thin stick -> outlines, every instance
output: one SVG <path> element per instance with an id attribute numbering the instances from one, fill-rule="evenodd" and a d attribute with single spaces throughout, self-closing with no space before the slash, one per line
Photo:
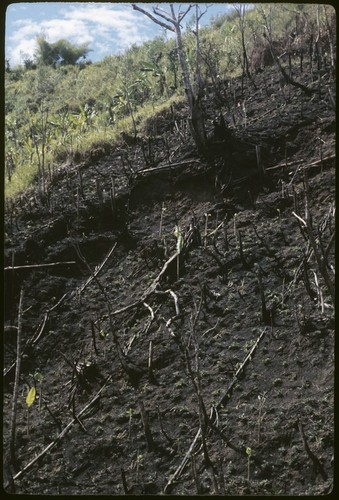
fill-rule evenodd
<path id="1" fill-rule="evenodd" d="M 303 427 L 303 426 L 300 420 L 298 420 L 298 425 L 300 434 L 303 442 L 304 448 L 309 458 L 312 460 L 316 473 L 319 473 L 324 481 L 327 480 L 327 474 L 324 469 L 323 466 L 320 461 L 309 448 Z"/>
<path id="2" fill-rule="evenodd" d="M 5 267 L 4 269 L 5 271 L 14 270 L 25 270 L 32 269 L 49 268 L 53 267 L 69 265 L 74 265 L 78 263 L 75 261 L 66 261 L 64 262 L 60 262 L 41 264 L 24 265 L 20 266 L 13 266 Z"/>
<path id="3" fill-rule="evenodd" d="M 286 163 L 276 165 L 271 167 L 267 167 L 265 171 L 275 170 L 281 168 L 283 168 L 301 164 L 305 162 L 305 160 L 301 159 L 303 160 L 297 160 Z M 321 159 L 314 162 L 308 164 L 306 168 L 309 168 L 321 166 L 325 161 L 332 160 L 336 158 L 336 154 L 333 154 Z"/>
<path id="4" fill-rule="evenodd" d="M 145 409 L 143 401 L 140 401 L 139 407 L 140 407 L 141 416 L 145 435 L 147 443 L 147 448 L 148 452 L 150 452 L 154 450 L 154 443 L 149 423 L 148 414 L 146 410 Z"/>
<path id="5" fill-rule="evenodd" d="M 78 289 L 80 295 L 82 293 L 91 282 L 93 279 L 97 278 L 98 274 L 99 274 L 117 246 L 117 241 L 109 251 L 100 265 L 96 267 L 94 271 L 85 283 L 83 286 Z"/>
<path id="6" fill-rule="evenodd" d="M 153 349 L 153 344 L 151 339 L 149 342 L 149 347 L 148 364 L 148 375 L 150 380 L 154 380 L 153 368 L 152 367 Z"/>
<path id="7" fill-rule="evenodd" d="M 128 495 L 129 491 L 127 484 L 125 472 L 123 468 L 121 468 L 121 473 L 122 483 L 125 495 Z"/>
<path id="8" fill-rule="evenodd" d="M 162 202 L 162 206 L 161 210 L 160 221 L 159 236 L 160 240 L 162 237 L 163 221 L 163 214 L 165 210 L 164 206 L 164 202 Z"/>
<path id="9" fill-rule="evenodd" d="M 33 459 L 20 471 L 13 477 L 14 480 L 19 479 L 36 463 L 45 455 L 57 444 L 61 441 L 74 424 L 90 407 L 98 398 L 101 393 L 105 388 L 110 380 L 112 379 L 113 375 L 110 375 L 106 380 L 102 387 L 100 389 L 94 396 L 86 406 L 78 413 L 77 418 L 73 418 L 71 422 L 59 433 L 55 440 L 54 440 L 45 448 Z"/>
<path id="10" fill-rule="evenodd" d="M 93 345 L 94 351 L 96 355 L 98 355 L 98 351 L 96 343 L 96 339 L 95 330 L 94 322 L 91 318 L 91 329 Z"/>
<path id="11" fill-rule="evenodd" d="M 18 400 L 19 384 L 21 365 L 21 343 L 22 325 L 22 321 L 23 301 L 24 291 L 21 287 L 20 295 L 18 313 L 17 345 L 16 362 L 16 366 L 14 386 L 13 394 L 12 407 L 11 422 L 10 445 L 10 460 L 12 464 L 15 464 L 16 458 L 16 428 L 17 406 Z"/>

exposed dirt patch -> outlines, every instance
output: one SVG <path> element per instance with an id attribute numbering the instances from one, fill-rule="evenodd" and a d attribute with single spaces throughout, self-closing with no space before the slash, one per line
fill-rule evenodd
<path id="1" fill-rule="evenodd" d="M 312 85 L 308 74 L 297 76 L 315 91 L 310 97 L 290 86 L 281 87 L 271 68 L 256 77 L 257 90 L 247 88 L 242 95 L 240 80 L 225 89 L 225 116 L 230 125 L 228 136 L 218 142 L 211 132 L 212 159 L 198 159 L 189 136 L 185 108 L 175 109 L 148 124 L 148 135 L 129 146 L 126 142 L 106 157 L 73 165 L 64 165 L 44 196 L 32 193 L 6 206 L 6 266 L 75 261 L 69 265 L 6 272 L 4 367 L 4 438 L 8 448 L 16 350 L 16 330 L 19 293 L 23 286 L 23 347 L 17 420 L 16 464 L 5 467 L 5 486 L 9 490 L 13 472 L 16 492 L 30 494 L 133 494 L 188 494 L 315 495 L 330 492 L 333 479 L 334 310 L 329 291 L 312 253 L 303 224 L 292 212 L 305 219 L 305 200 L 302 167 L 309 167 L 310 210 L 315 237 L 320 238 L 326 253 L 329 277 L 333 280 L 334 244 L 329 245 L 334 229 L 335 195 L 335 116 L 328 90 L 335 94 L 335 85 L 328 74 Z M 198 384 L 206 411 L 216 410 L 215 428 L 207 427 L 206 445 L 211 467 L 198 444 L 187 466 L 170 481 L 199 431 L 199 399 L 194 386 Z M 94 402 L 43 457 L 26 472 L 26 465 L 60 434 L 94 397 Z M 177 249 L 174 229 L 177 224 L 186 238 L 177 276 L 177 259 L 163 267 Z M 37 372 L 44 377 L 36 382 L 38 398 L 28 411 L 24 400 Z M 82 256 L 94 272 L 112 248 L 111 255 L 95 279 L 85 286 L 91 274 Z M 207 96 L 205 104 L 211 119 L 218 114 L 218 106 Z M 142 419 L 142 404 L 147 412 L 152 442 Z M 239 373 L 239 368 L 253 348 L 253 354 Z M 302 431 L 311 453 L 307 453 Z M 152 347 L 151 373 L 148 365 Z"/>

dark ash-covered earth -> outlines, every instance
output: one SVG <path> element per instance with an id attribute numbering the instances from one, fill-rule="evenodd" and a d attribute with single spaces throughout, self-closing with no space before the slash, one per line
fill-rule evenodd
<path id="1" fill-rule="evenodd" d="M 308 94 L 291 85 L 283 85 L 273 68 L 267 68 L 241 89 L 241 78 L 223 82 L 221 102 L 214 99 L 213 88 L 205 96 L 211 155 L 199 159 L 189 133 L 187 105 L 181 104 L 149 121 L 136 139 L 126 134 L 111 151 L 102 143 L 88 157 L 61 165 L 43 196 L 35 189 L 5 204 L 5 267 L 35 266 L 5 270 L 4 393 L 4 488 L 22 494 L 106 495 L 170 493 L 174 495 L 316 495 L 330 493 L 333 481 L 334 409 L 334 309 L 330 290 L 318 265 L 305 222 L 305 189 L 308 178 L 309 210 L 316 249 L 322 255 L 329 278 L 334 281 L 335 158 L 335 82 L 328 71 L 313 79 L 305 72 L 294 77 L 313 91 Z M 14 463 L 10 463 L 9 446 L 15 369 L 19 296 L 22 288 L 22 349 Z M 179 258 L 170 259 L 176 252 L 175 226 L 179 226 L 186 243 Z M 229 127 L 219 135 L 211 123 L 221 112 Z M 26 406 L 26 394 L 35 383 L 37 396 L 30 409 Z M 203 429 L 204 447 L 198 431 Z M 187 454 L 187 464 L 179 469 Z M 62 263 L 52 267 L 41 264 Z"/>

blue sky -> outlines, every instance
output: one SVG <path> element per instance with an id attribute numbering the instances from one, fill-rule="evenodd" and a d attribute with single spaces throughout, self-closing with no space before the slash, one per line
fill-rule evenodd
<path id="1" fill-rule="evenodd" d="M 91 51 L 88 56 L 93 62 L 103 59 L 107 55 L 115 54 L 123 51 L 134 43 L 141 43 L 163 33 L 163 29 L 154 23 L 142 14 L 133 10 L 130 3 L 104 2 L 79 2 L 22 2 L 9 5 L 6 12 L 5 55 L 12 67 L 22 63 L 24 58 L 33 56 L 36 45 L 36 36 L 43 34 L 51 44 L 62 37 L 76 44 L 88 42 Z M 207 14 L 202 18 L 202 24 L 206 24 L 211 17 L 224 13 L 230 8 L 230 4 L 224 3 L 201 4 L 201 7 L 208 6 Z M 165 10 L 169 10 L 168 3 L 156 4 L 137 4 L 149 10 L 154 6 L 158 5 Z M 189 4 L 181 4 L 182 11 Z M 189 20 L 191 13 L 185 19 Z"/>

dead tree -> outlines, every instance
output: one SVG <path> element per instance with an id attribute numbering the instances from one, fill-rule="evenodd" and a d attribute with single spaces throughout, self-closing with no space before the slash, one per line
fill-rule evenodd
<path id="1" fill-rule="evenodd" d="M 265 30 L 263 35 L 267 40 L 272 57 L 275 64 L 279 70 L 286 84 L 289 84 L 293 86 L 302 90 L 307 95 L 312 95 L 313 91 L 304 85 L 294 80 L 291 75 L 288 74 L 285 69 L 282 65 L 277 54 L 275 49 L 274 44 L 272 37 L 272 33 L 271 24 L 267 15 L 263 7 L 260 7 L 260 11 L 264 21 L 264 26 Z"/>
<path id="2" fill-rule="evenodd" d="M 198 64 L 200 56 L 198 22 L 202 15 L 198 5 L 196 5 L 196 24 L 194 33 L 196 38 L 196 57 L 195 76 L 193 86 L 192 84 L 187 63 L 187 57 L 182 37 L 182 32 L 181 23 L 192 7 L 191 3 L 186 10 L 176 13 L 173 4 L 169 4 L 170 12 L 168 12 L 159 7 L 153 7 L 153 14 L 142 8 L 137 4 L 132 4 L 133 9 L 141 12 L 157 24 L 172 32 L 176 35 L 178 57 L 182 72 L 186 95 L 190 110 L 191 116 L 191 125 L 193 138 L 200 154 L 205 154 L 207 140 L 205 128 L 205 115 L 201 103 L 202 97 L 201 88 L 200 65 Z"/>
<path id="3" fill-rule="evenodd" d="M 245 40 L 245 18 L 247 6 L 246 4 L 234 4 L 233 8 L 237 14 L 241 36 L 242 54 L 242 70 L 243 68 L 242 77 L 242 85 L 245 74 L 251 80 L 251 75 L 249 67 L 249 63 L 246 49 Z"/>

